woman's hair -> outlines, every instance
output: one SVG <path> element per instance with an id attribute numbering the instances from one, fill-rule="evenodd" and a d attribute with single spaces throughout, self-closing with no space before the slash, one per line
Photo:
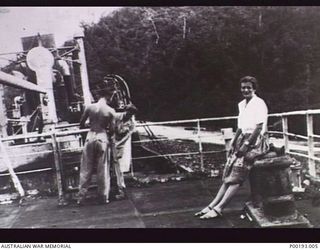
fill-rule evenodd
<path id="1" fill-rule="evenodd" d="M 240 84 L 243 82 L 251 82 L 252 84 L 253 89 L 257 89 L 257 79 L 255 77 L 249 76 L 244 76 L 246 77 L 242 77 L 240 80 Z"/>

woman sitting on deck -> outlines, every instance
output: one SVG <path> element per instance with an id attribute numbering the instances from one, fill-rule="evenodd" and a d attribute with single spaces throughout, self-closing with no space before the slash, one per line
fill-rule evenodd
<path id="1" fill-rule="evenodd" d="M 210 204 L 199 212 L 194 215 L 196 216 L 200 216 L 200 219 L 208 219 L 222 216 L 222 211 L 230 200 L 231 200 L 248 175 L 250 169 L 251 169 L 254 158 L 265 153 L 270 148 L 267 142 L 266 131 L 268 112 L 265 102 L 255 94 L 257 86 L 257 81 L 255 77 L 247 76 L 240 79 L 241 91 L 242 94 L 245 99 L 238 104 L 239 111 L 238 120 L 238 128 L 235 136 L 233 139 L 231 149 L 228 156 L 223 175 L 223 183 L 216 196 Z"/>

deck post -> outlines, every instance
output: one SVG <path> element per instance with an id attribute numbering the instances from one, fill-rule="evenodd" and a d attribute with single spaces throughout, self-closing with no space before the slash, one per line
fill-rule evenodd
<path id="1" fill-rule="evenodd" d="M 74 38 L 77 42 L 79 46 L 79 51 L 78 56 L 81 63 L 80 66 L 80 73 L 82 90 L 83 94 L 84 104 L 86 106 L 90 105 L 92 101 L 92 97 L 89 86 L 89 82 L 87 68 L 86 59 L 84 49 L 84 42 L 83 40 L 84 36 L 83 32 L 81 32 L 79 33 L 74 35 Z"/>
<path id="2" fill-rule="evenodd" d="M 228 153 L 231 148 L 231 142 L 234 135 L 233 134 L 233 129 L 231 128 L 223 128 L 222 130 L 221 128 L 221 133 L 222 133 L 225 144 L 226 155 L 226 159 L 228 157 Z"/>
<path id="3" fill-rule="evenodd" d="M 200 131 L 201 133 L 200 120 L 201 119 L 197 119 L 197 129 L 198 141 L 199 145 L 200 161 L 200 165 L 202 172 L 204 169 L 203 155 L 203 151 L 201 138 Z"/>
<path id="4" fill-rule="evenodd" d="M 21 198 L 25 196 L 25 192 L 19 180 L 19 179 L 14 171 L 13 167 L 6 149 L 4 144 L 3 143 L 1 139 L 0 140 L 0 150 L 2 153 L 3 159 L 5 163 L 7 166 L 8 170 L 10 174 L 10 176 L 15 188 L 18 192 Z"/>
<path id="5" fill-rule="evenodd" d="M 63 203 L 64 199 L 63 194 L 63 187 L 61 171 L 62 164 L 60 148 L 59 143 L 58 143 L 55 130 L 53 130 L 51 136 L 52 140 L 52 144 L 54 156 L 54 161 L 56 172 L 57 183 L 58 191 L 58 199 L 59 205 Z"/>
<path id="6" fill-rule="evenodd" d="M 4 88 L 3 84 L 0 84 L 0 136 L 2 137 L 6 137 L 7 135 L 7 118 L 6 114 L 7 112 L 4 101 Z"/>
<path id="7" fill-rule="evenodd" d="M 306 117 L 307 127 L 308 145 L 308 161 L 309 173 L 310 175 L 315 177 L 316 175 L 315 165 L 314 156 L 314 148 L 313 129 L 313 115 L 308 113 L 308 111 L 307 110 Z"/>
<path id="8" fill-rule="evenodd" d="M 288 127 L 288 117 L 286 116 L 281 116 L 282 122 L 283 136 L 285 149 L 285 153 L 289 153 L 289 144 Z"/>

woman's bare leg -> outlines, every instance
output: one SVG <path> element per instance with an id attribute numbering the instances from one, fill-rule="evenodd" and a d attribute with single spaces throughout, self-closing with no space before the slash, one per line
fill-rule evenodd
<path id="1" fill-rule="evenodd" d="M 240 184 L 232 184 L 230 185 L 229 185 L 221 200 L 213 207 L 214 208 L 204 215 L 199 218 L 204 219 L 214 218 L 220 215 L 223 209 L 229 202 L 234 196 L 237 192 L 240 186 Z"/>
<path id="2" fill-rule="evenodd" d="M 218 204 L 223 197 L 228 187 L 228 184 L 223 183 L 220 188 L 218 192 L 215 197 L 210 204 L 199 212 L 196 213 L 195 216 L 201 216 L 210 211 L 214 206 Z"/>
<path id="3" fill-rule="evenodd" d="M 222 200 L 225 195 L 225 194 L 229 187 L 229 184 L 227 184 L 223 183 L 220 188 L 214 199 L 208 206 L 209 207 L 213 208 L 215 206 Z"/>

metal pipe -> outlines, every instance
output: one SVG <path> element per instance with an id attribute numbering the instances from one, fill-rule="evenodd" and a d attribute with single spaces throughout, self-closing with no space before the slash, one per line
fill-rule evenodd
<path id="1" fill-rule="evenodd" d="M 46 94 L 46 90 L 43 88 L 37 85 L 30 82 L 16 77 L 6 73 L 0 71 L 0 80 L 2 84 L 22 89 L 29 90 L 41 93 Z"/>
<path id="2" fill-rule="evenodd" d="M 80 66 L 80 73 L 82 89 L 83 93 L 84 105 L 86 106 L 90 105 L 92 101 L 92 97 L 89 86 L 89 82 L 87 68 L 86 59 L 84 49 L 84 44 L 83 37 L 84 39 L 84 35 L 81 31 L 81 33 L 75 35 L 74 37 L 78 44 L 80 49 L 79 52 L 79 59 L 81 63 Z"/>

